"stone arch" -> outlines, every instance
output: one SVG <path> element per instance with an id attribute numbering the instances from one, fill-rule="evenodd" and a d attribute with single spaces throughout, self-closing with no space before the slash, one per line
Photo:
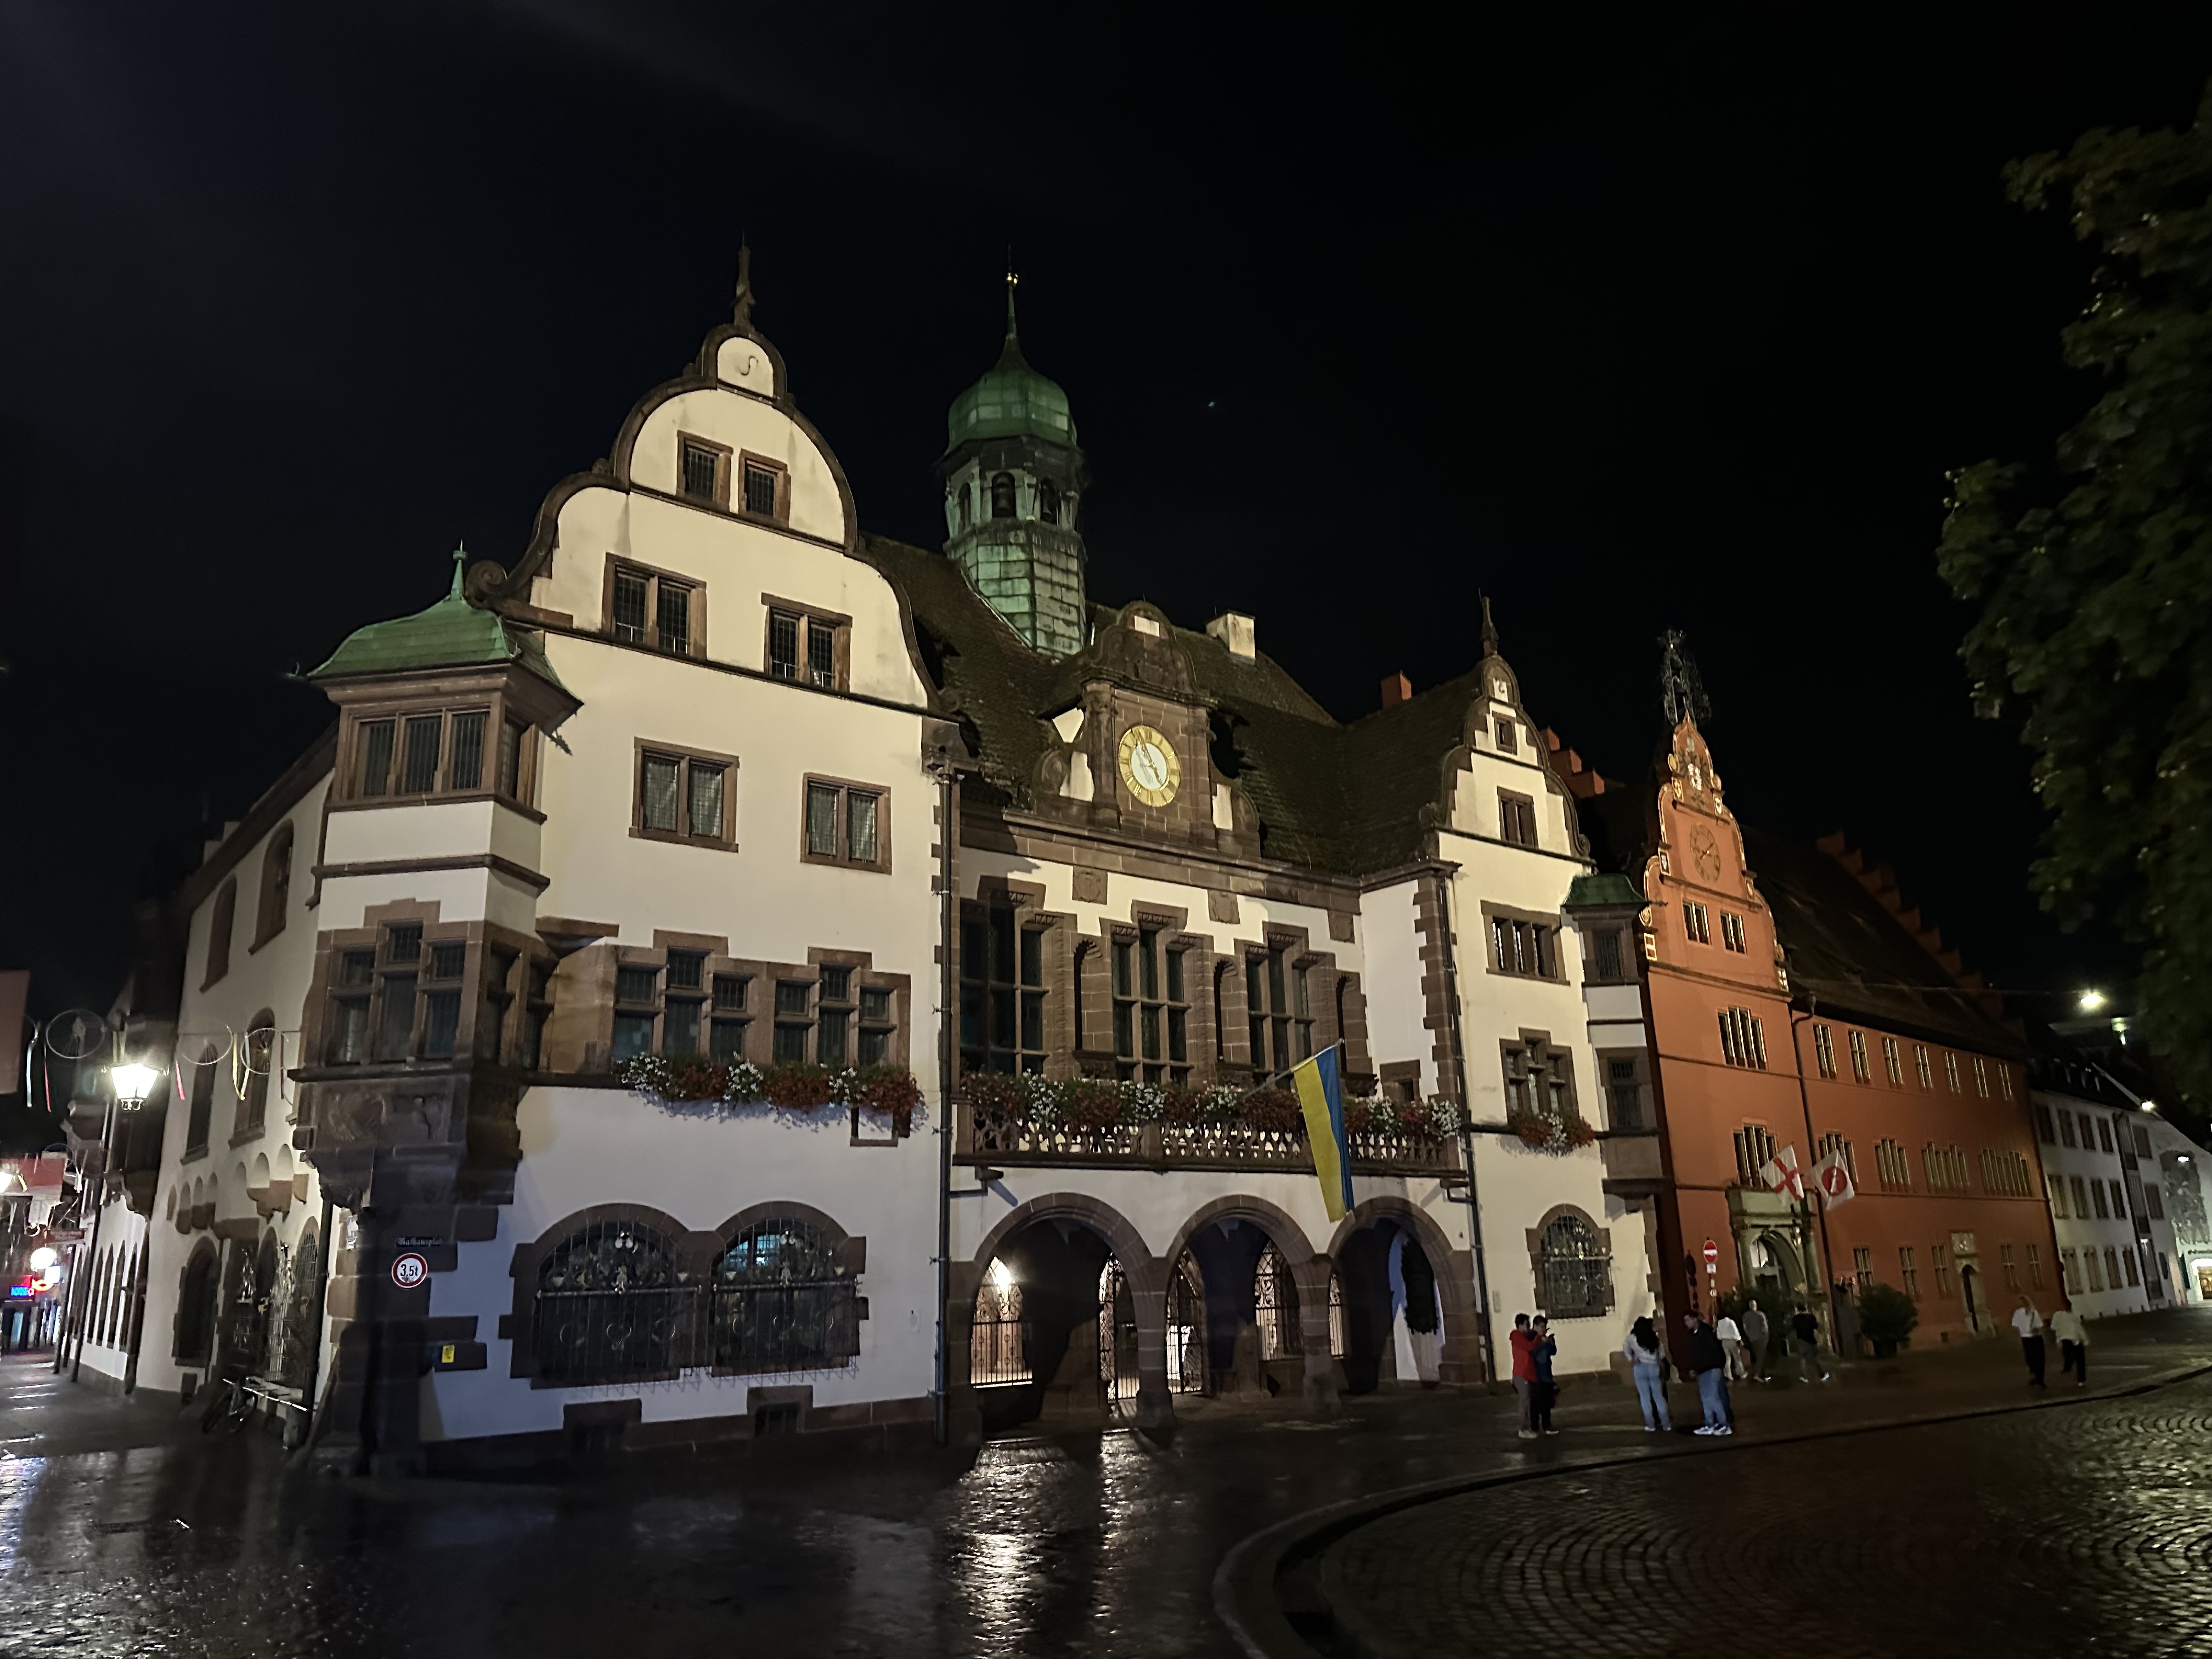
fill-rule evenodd
<path id="1" fill-rule="evenodd" d="M 1183 1252 L 1205 1227 L 1228 1218 L 1252 1222 L 1265 1234 L 1290 1267 L 1298 1297 L 1300 1346 L 1304 1360 L 1304 1393 L 1309 1405 L 1324 1413 L 1334 1411 L 1340 1393 L 1330 1344 L 1329 1288 L 1334 1269 L 1330 1257 L 1316 1252 L 1301 1224 L 1278 1205 L 1250 1194 L 1228 1194 L 1205 1203 L 1183 1223 L 1161 1259 L 1166 1272 L 1171 1273 Z"/>
<path id="2" fill-rule="evenodd" d="M 1333 1261 L 1340 1261 L 1345 1246 L 1361 1229 L 1381 1221 L 1393 1221 L 1417 1239 L 1433 1268 L 1443 1312 L 1443 1342 L 1439 1358 L 1439 1381 L 1455 1384 L 1480 1384 L 1485 1374 L 1482 1340 L 1483 1313 L 1473 1279 L 1472 1251 L 1454 1249 L 1434 1218 L 1421 1206 L 1398 1194 L 1385 1193 L 1364 1200 L 1341 1219 L 1331 1238 L 1328 1255 Z"/>
<path id="3" fill-rule="evenodd" d="M 1164 1322 L 1167 1263 L 1152 1255 L 1138 1230 L 1115 1208 L 1088 1194 L 1058 1191 L 1024 1201 L 1000 1218 L 986 1235 L 969 1261 L 950 1264 L 948 1303 L 945 1314 L 949 1388 L 958 1388 L 974 1398 L 968 1368 L 970 1338 L 978 1293 L 990 1263 L 1015 1236 L 1037 1224 L 1065 1219 L 1079 1224 L 1099 1237 L 1121 1267 L 1131 1296 L 1137 1328 L 1139 1387 L 1136 1408 L 1137 1426 L 1153 1433 L 1172 1433 L 1175 1419 L 1167 1385 Z"/>
<path id="4" fill-rule="evenodd" d="M 575 1386 L 544 1381 L 538 1376 L 533 1338 L 541 1272 L 547 1258 L 579 1232 L 596 1223 L 628 1223 L 652 1231 L 664 1240 L 678 1267 L 698 1277 L 698 1263 L 710 1261 L 720 1241 L 718 1234 L 695 1234 L 672 1215 L 649 1206 L 628 1203 L 609 1203 L 587 1206 L 557 1219 L 534 1239 L 516 1244 L 509 1264 L 513 1284 L 510 1313 L 501 1320 L 501 1334 L 510 1337 L 510 1376 L 530 1380 L 534 1386 Z"/>
<path id="5" fill-rule="evenodd" d="M 835 1218 L 822 1210 L 797 1200 L 770 1200 L 746 1206 L 708 1232 L 691 1236 L 696 1240 L 708 1242 L 708 1254 L 698 1262 L 698 1272 L 709 1274 L 722 1255 L 747 1228 L 763 1220 L 781 1218 L 795 1218 L 821 1231 L 845 1255 L 848 1270 L 856 1275 L 865 1270 L 866 1237 L 850 1235 Z"/>
<path id="6" fill-rule="evenodd" d="M 201 1237 L 191 1250 L 179 1275 L 179 1293 L 173 1333 L 173 1358 L 179 1365 L 204 1366 L 210 1363 L 212 1355 L 216 1314 L 218 1253 L 211 1239 Z"/>

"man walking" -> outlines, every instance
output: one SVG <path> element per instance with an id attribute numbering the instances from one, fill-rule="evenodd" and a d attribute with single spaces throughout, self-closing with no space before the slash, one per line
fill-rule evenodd
<path id="1" fill-rule="evenodd" d="M 2060 1344 L 2063 1373 L 2075 1374 L 2077 1387 L 2086 1386 L 2086 1332 L 2080 1315 L 2069 1304 L 2055 1311 L 2049 1322 L 2051 1334 Z"/>
<path id="2" fill-rule="evenodd" d="M 1810 1382 L 1816 1370 L 1819 1373 L 1819 1381 L 1825 1382 L 1830 1380 L 1830 1375 L 1819 1360 L 1819 1334 L 1817 1322 L 1809 1310 L 1801 1306 L 1793 1314 L 1791 1319 L 1792 1339 L 1798 1363 L 1801 1380 Z"/>
<path id="3" fill-rule="evenodd" d="M 2045 1388 L 2045 1349 L 2040 1314 L 2026 1294 L 2018 1297 L 2018 1304 L 2011 1318 L 2011 1323 L 2021 1339 L 2023 1356 L 2032 1387 Z"/>
<path id="4" fill-rule="evenodd" d="M 1741 1324 L 1742 1335 L 1746 1348 L 1748 1375 L 1752 1380 L 1763 1380 L 1765 1371 L 1765 1346 L 1769 1334 L 1768 1322 L 1755 1298 L 1748 1302 Z"/>
<path id="5" fill-rule="evenodd" d="M 1731 1381 L 1745 1376 L 1741 1329 L 1733 1318 L 1723 1310 L 1715 1328 L 1726 1357 L 1726 1373 Z"/>
<path id="6" fill-rule="evenodd" d="M 1512 1382 L 1519 1409 L 1518 1437 L 1526 1440 L 1538 1437 L 1532 1407 L 1538 1375 L 1534 1359 L 1535 1339 L 1530 1328 L 1528 1315 L 1518 1314 L 1510 1340 L 1512 1358 Z"/>
<path id="7" fill-rule="evenodd" d="M 1732 1434 L 1732 1417 L 1726 1385 L 1727 1357 L 1716 1330 L 1692 1310 L 1683 1316 L 1687 1329 L 1690 1365 L 1696 1376 L 1705 1421 L 1693 1433 L 1702 1436 L 1723 1437 Z"/>

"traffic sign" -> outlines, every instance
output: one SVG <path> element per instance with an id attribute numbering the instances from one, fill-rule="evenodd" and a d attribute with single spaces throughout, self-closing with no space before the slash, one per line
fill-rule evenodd
<path id="1" fill-rule="evenodd" d="M 1717 1274 L 1719 1257 L 1719 1249 L 1716 1241 L 1710 1237 L 1705 1241 L 1703 1254 L 1706 1270 L 1709 1274 Z"/>
<path id="2" fill-rule="evenodd" d="M 419 1287 L 427 1280 L 430 1269 L 428 1261 L 422 1254 L 410 1251 L 399 1255 L 393 1261 L 391 1271 L 392 1281 L 401 1289 L 409 1290 Z"/>

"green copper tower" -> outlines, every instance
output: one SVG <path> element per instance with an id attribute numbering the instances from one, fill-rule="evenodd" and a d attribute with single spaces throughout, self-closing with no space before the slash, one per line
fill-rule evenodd
<path id="1" fill-rule="evenodd" d="M 944 490 L 948 538 L 945 549 L 982 598 L 1033 647 L 1055 659 L 1074 653 L 1086 644 L 1085 550 L 1077 526 L 1079 500 L 1088 478 L 1066 395 L 1059 386 L 1029 366 L 1018 344 L 1012 274 L 1007 278 L 1006 332 L 995 365 L 952 403 L 948 416 L 948 448 L 936 466 Z"/>

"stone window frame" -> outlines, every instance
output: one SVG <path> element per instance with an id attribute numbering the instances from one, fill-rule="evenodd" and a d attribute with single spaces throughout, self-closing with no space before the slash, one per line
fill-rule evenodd
<path id="1" fill-rule="evenodd" d="M 629 830 L 631 838 L 735 853 L 740 849 L 736 832 L 738 779 L 742 762 L 738 756 L 635 736 L 632 771 L 632 809 Z M 644 818 L 643 769 L 648 755 L 677 760 L 679 766 L 677 799 L 678 828 L 673 831 L 648 828 Z M 722 832 L 713 836 L 691 833 L 690 823 L 691 800 L 691 768 L 695 762 L 721 767 L 725 774 Z"/>
<path id="2" fill-rule="evenodd" d="M 1561 915 L 1528 910 L 1483 901 L 1479 908 L 1483 925 L 1483 959 L 1486 973 L 1552 983 L 1568 984 Z M 1503 930 L 1521 927 L 1538 930 L 1530 945 L 1539 964 L 1536 972 L 1500 965 Z M 1552 958 L 1552 972 L 1541 972 L 1541 959 L 1547 947 Z"/>
<path id="3" fill-rule="evenodd" d="M 220 981 L 229 971 L 235 922 L 237 881 L 234 874 L 226 878 L 217 891 L 210 909 L 210 929 L 205 949 L 204 977 L 200 988 L 204 991 Z"/>
<path id="4" fill-rule="evenodd" d="M 790 599 L 763 592 L 760 597 L 763 608 L 761 667 L 763 673 L 779 683 L 844 693 L 850 690 L 850 665 L 853 620 L 849 614 L 835 611 L 817 604 Z M 793 619 L 797 630 L 793 672 L 788 676 L 779 674 L 775 668 L 774 628 L 778 615 Z M 820 685 L 811 676 L 810 633 L 817 627 L 829 633 L 831 642 L 831 683 Z"/>
<path id="5" fill-rule="evenodd" d="M 653 566 L 632 557 L 608 553 L 604 567 L 600 634 L 608 641 L 674 658 L 704 659 L 708 655 L 708 587 L 706 580 L 697 576 Z M 615 602 L 617 578 L 625 574 L 644 580 L 647 585 L 643 637 L 638 640 L 626 640 L 616 634 Z M 686 624 L 688 637 L 681 652 L 667 648 L 659 639 L 659 591 L 663 584 L 681 586 L 690 596 Z"/>
<path id="6" fill-rule="evenodd" d="M 1632 1048 L 1601 1048 L 1594 1052 L 1601 1096 L 1604 1104 L 1607 1129 L 1614 1133 L 1653 1132 L 1657 1127 L 1649 1047 L 1638 1046 Z M 1637 1122 L 1624 1125 L 1615 1101 L 1613 1066 L 1625 1063 L 1633 1066 L 1632 1085 L 1638 1091 Z"/>
<path id="7" fill-rule="evenodd" d="M 1562 1204 L 1552 1206 L 1524 1233 L 1531 1266 L 1533 1300 L 1537 1310 L 1553 1321 L 1603 1318 L 1610 1316 L 1620 1303 L 1612 1268 L 1614 1252 L 1610 1226 L 1597 1220 L 1577 1205 Z M 1603 1308 L 1598 1312 L 1556 1313 L 1547 1300 L 1542 1242 L 1545 1232 L 1557 1221 L 1564 1218 L 1577 1218 L 1592 1231 L 1604 1249 L 1606 1295 Z"/>
<path id="8" fill-rule="evenodd" d="M 787 464 L 750 450 L 740 450 L 729 483 L 725 507 L 737 516 L 750 522 L 787 526 L 790 521 L 793 483 Z M 748 505 L 747 474 L 757 471 L 768 474 L 773 478 L 774 497 L 772 510 L 763 514 Z"/>
<path id="9" fill-rule="evenodd" d="M 687 503 L 710 506 L 726 512 L 731 510 L 733 447 L 678 428 L 675 447 L 676 468 L 671 494 Z M 715 459 L 716 475 L 711 493 L 706 497 L 695 494 L 687 488 L 688 451 L 695 448 L 710 453 Z"/>
<path id="10" fill-rule="evenodd" d="M 1516 1060 L 1524 1061 L 1533 1049 L 1541 1054 L 1540 1071 L 1548 1077 L 1565 1080 L 1565 1110 L 1555 1120 L 1565 1124 L 1583 1121 L 1572 1048 L 1554 1042 L 1549 1030 L 1522 1027 L 1514 1038 L 1498 1038 L 1505 1121 L 1510 1124 L 1530 1114 L 1528 1108 L 1516 1107 L 1517 1084 L 1524 1079 L 1516 1078 L 1514 1068 Z M 1536 1102 L 1533 1115 L 1540 1118 L 1553 1118 L 1550 1100 Z"/>
<path id="11" fill-rule="evenodd" d="M 288 817 L 273 828 L 264 845 L 258 888 L 256 925 L 248 953 L 252 955 L 285 929 L 289 907 L 296 842 L 295 822 Z"/>
<path id="12" fill-rule="evenodd" d="M 513 957 L 509 985 L 527 988 L 533 969 L 556 969 L 560 958 L 540 938 L 481 919 L 447 922 L 441 920 L 441 902 L 406 899 L 367 908 L 361 927 L 320 934 L 303 1013 L 300 1049 L 307 1068 L 328 1076 L 369 1075 L 399 1066 L 453 1066 L 497 1057 L 494 1063 L 510 1064 L 523 1045 L 533 1000 L 521 991 L 495 1005 L 483 995 L 483 967 L 489 952 Z M 429 988 L 459 993 L 459 1015 L 451 1058 L 426 1058 L 420 1054 L 428 1015 L 428 999 L 418 980 L 406 1056 L 397 1060 L 374 1059 L 374 1044 L 382 1020 L 384 935 L 388 926 L 411 922 L 421 924 L 422 959 L 427 963 L 434 945 L 459 943 L 465 946 L 460 977 Z M 337 971 L 347 953 L 367 950 L 378 952 L 369 1009 L 369 1056 L 356 1063 L 331 1060 L 327 1047 L 335 1038 L 334 1014 L 340 991 Z M 498 1024 L 491 1028 L 483 1017 L 488 1006 L 496 1006 Z"/>
<path id="13" fill-rule="evenodd" d="M 1134 902 L 1128 922 L 1111 922 L 1104 931 L 1109 999 L 1115 1012 L 1109 1015 L 1109 1038 L 1115 1052 L 1116 1075 L 1139 1076 L 1149 1067 L 1163 1074 L 1153 1081 L 1160 1085 L 1189 1085 L 1200 1064 L 1192 1055 L 1204 1051 L 1202 1018 L 1204 1005 L 1193 991 L 1196 984 L 1212 985 L 1211 939 L 1188 932 L 1188 910 Z M 1157 997 L 1146 996 L 1142 978 L 1141 943 L 1146 933 L 1152 933 L 1159 955 Z M 1156 1060 L 1145 1057 L 1139 1024 L 1152 1019 L 1158 1010 L 1161 1053 Z M 1131 992 L 1124 997 L 1113 979 L 1117 952 L 1125 946 L 1131 949 Z M 1132 1054 L 1121 1054 L 1117 1012 L 1126 1003 L 1132 1008 Z M 1172 1058 L 1172 1013 L 1178 1009 L 1184 1016 L 1184 1058 Z M 1172 972 L 1179 972 L 1183 983 L 1180 1003 L 1169 997 L 1168 988 Z M 1169 958 L 1180 958 L 1172 970 Z"/>
<path id="14" fill-rule="evenodd" d="M 1595 920 L 1577 919 L 1576 928 L 1583 941 L 1580 954 L 1584 985 L 1637 984 L 1638 978 L 1636 966 L 1638 958 L 1634 940 L 1635 923 L 1627 917 L 1609 916 Z M 1603 939 L 1612 939 L 1617 956 L 1613 973 L 1603 972 Z M 1491 957 L 1494 971 L 1494 946 Z"/>
<path id="15" fill-rule="evenodd" d="M 1534 796 L 1501 788 L 1497 791 L 1499 817 L 1498 841 L 1504 845 L 1540 850 L 1541 838 Z"/>
<path id="16" fill-rule="evenodd" d="M 762 1220 L 787 1217 L 799 1219 L 829 1234 L 833 1249 L 848 1261 L 850 1275 L 858 1282 L 866 1273 L 866 1236 L 851 1234 L 827 1212 L 796 1200 L 772 1200 L 751 1204 L 709 1230 L 688 1229 L 672 1214 L 648 1205 L 617 1201 L 590 1206 L 565 1215 L 530 1240 L 516 1243 L 509 1259 L 510 1309 L 498 1317 L 496 1334 L 510 1344 L 510 1379 L 528 1382 L 532 1389 L 622 1389 L 677 1380 L 687 1370 L 712 1376 L 792 1375 L 793 1370 L 758 1371 L 705 1364 L 679 1366 L 611 1382 L 546 1379 L 538 1376 L 533 1332 L 539 1279 L 545 1260 L 577 1233 L 595 1224 L 625 1223 L 654 1231 L 666 1240 L 678 1270 L 710 1297 L 714 1271 L 732 1244 L 747 1228 Z M 867 1297 L 858 1297 L 858 1319 L 865 1323 L 869 1316 Z"/>
<path id="17" fill-rule="evenodd" d="M 804 864 L 888 875 L 892 872 L 891 810 L 892 791 L 890 786 L 810 772 L 802 776 L 799 835 L 799 861 Z M 807 815 L 813 791 L 817 787 L 834 789 L 837 794 L 836 823 L 840 852 L 834 855 L 812 851 Z M 869 862 L 850 857 L 850 795 L 856 793 L 874 796 L 877 802 L 876 831 L 878 859 Z"/>

